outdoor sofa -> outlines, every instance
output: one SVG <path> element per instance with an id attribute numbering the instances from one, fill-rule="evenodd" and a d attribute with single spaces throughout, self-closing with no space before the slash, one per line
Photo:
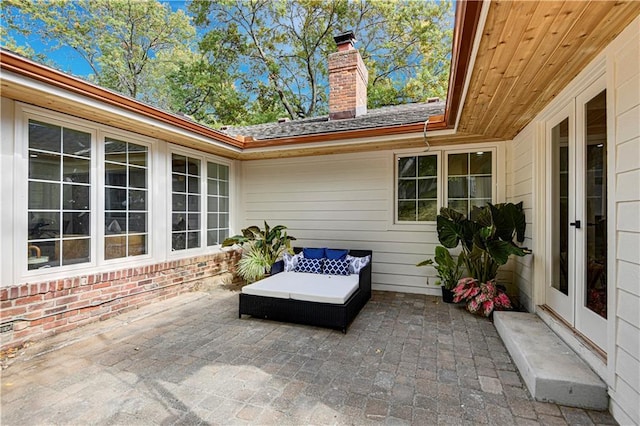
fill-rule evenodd
<path id="1" fill-rule="evenodd" d="M 353 257 L 352 263 L 356 264 L 369 255 L 367 264 L 356 274 L 344 275 L 333 275 L 326 273 L 313 273 L 294 271 L 285 271 L 285 264 L 282 260 L 273 265 L 270 276 L 250 285 L 244 286 L 239 296 L 239 316 L 248 315 L 258 318 L 337 329 L 345 333 L 349 325 L 371 297 L 371 268 L 372 250 L 347 250 L 348 256 Z M 293 251 L 301 257 L 302 248 L 296 247 Z M 339 250 L 306 248 L 303 250 L 327 250 L 336 252 Z"/>

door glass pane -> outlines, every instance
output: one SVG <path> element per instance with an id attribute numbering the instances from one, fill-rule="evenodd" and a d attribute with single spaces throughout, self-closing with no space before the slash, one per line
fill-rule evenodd
<path id="1" fill-rule="evenodd" d="M 568 236 L 569 217 L 568 204 L 569 181 L 568 176 L 569 170 L 568 153 L 569 119 L 567 118 L 552 129 L 551 137 L 553 161 L 553 173 L 552 198 L 553 212 L 552 225 L 553 229 L 552 236 L 553 240 L 552 249 L 553 260 L 552 265 L 553 269 L 552 286 L 568 296 L 568 261 L 569 257 Z"/>
<path id="2" fill-rule="evenodd" d="M 606 93 L 604 90 L 585 105 L 586 120 L 585 125 L 586 160 L 585 177 L 586 207 L 585 213 L 586 229 L 586 285 L 585 290 L 586 307 L 602 317 L 607 319 L 607 280 L 606 266 L 607 262 L 607 170 L 606 166 L 607 160 Z"/>

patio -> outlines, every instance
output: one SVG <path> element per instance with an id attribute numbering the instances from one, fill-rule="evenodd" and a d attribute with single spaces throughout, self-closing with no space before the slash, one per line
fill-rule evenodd
<path id="1" fill-rule="evenodd" d="M 470 314 L 435 297 L 377 291 L 345 335 L 337 331 L 237 317 L 237 294 L 220 289 L 209 292 L 189 293 L 29 346 L 2 373 L 2 425 L 45 424 L 412 424 L 616 424 L 608 413 L 582 410 L 532 401 L 491 321 Z"/>

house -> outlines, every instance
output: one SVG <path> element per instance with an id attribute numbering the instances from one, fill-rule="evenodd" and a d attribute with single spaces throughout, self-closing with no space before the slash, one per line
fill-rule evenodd
<path id="1" fill-rule="evenodd" d="M 182 292 L 203 281 L 232 274 L 239 252 L 219 249 L 219 242 L 230 233 L 263 220 L 287 225 L 302 245 L 372 249 L 375 253 L 374 289 L 438 295 L 433 272 L 414 265 L 432 254 L 438 242 L 433 220 L 440 206 L 448 205 L 464 210 L 484 202 L 523 201 L 528 224 L 525 243 L 534 255 L 515 259 L 500 277 L 528 311 L 538 313 L 608 385 L 610 411 L 621 424 L 640 424 L 640 28 L 640 2 L 539 2 L 457 2 L 450 92 L 445 102 L 366 111 L 364 71 L 348 36 L 336 54 L 333 71 L 353 80 L 351 95 L 335 94 L 328 117 L 216 131 L 4 51 L 0 58 L 2 74 L 0 169 L 0 259 L 1 341 L 3 349 L 54 334 Z"/>

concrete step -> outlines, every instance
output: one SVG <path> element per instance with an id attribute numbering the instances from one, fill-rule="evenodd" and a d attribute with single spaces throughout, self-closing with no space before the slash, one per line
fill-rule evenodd
<path id="1" fill-rule="evenodd" d="M 493 313 L 495 327 L 514 361 L 531 394 L 536 400 L 589 409 L 604 410 L 608 408 L 607 386 L 575 352 L 568 346 L 535 314 L 501 311 L 497 311 Z"/>

